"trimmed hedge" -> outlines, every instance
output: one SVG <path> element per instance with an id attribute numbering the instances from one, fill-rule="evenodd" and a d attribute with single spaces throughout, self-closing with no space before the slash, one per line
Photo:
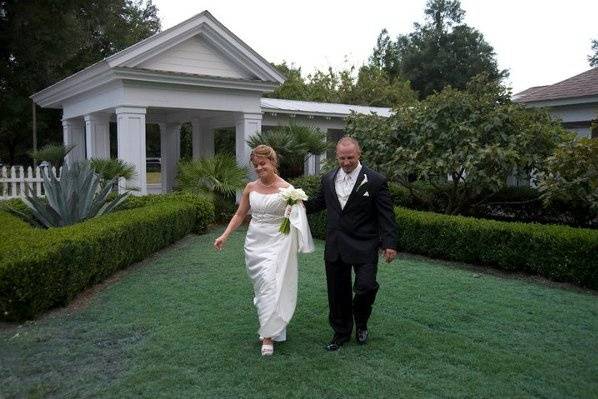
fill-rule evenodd
<path id="1" fill-rule="evenodd" d="M 12 215 L 0 211 L 0 224 L 2 228 L 0 235 L 0 320 L 15 321 L 30 319 L 53 307 L 66 304 L 84 289 L 105 279 L 116 271 L 142 259 L 190 233 L 203 231 L 214 219 L 214 205 L 205 198 L 189 195 L 166 195 L 143 200 L 134 199 L 140 207 L 119 211 L 70 226 L 45 230 L 34 228 Z"/>
<path id="2" fill-rule="evenodd" d="M 550 279 L 572 283 L 594 289 L 598 289 L 598 231 L 557 225 L 545 225 L 495 221 L 468 217 L 437 214 L 428 212 L 410 210 L 396 207 L 395 213 L 399 229 L 399 250 L 444 259 L 491 266 L 508 271 L 540 275 Z"/>

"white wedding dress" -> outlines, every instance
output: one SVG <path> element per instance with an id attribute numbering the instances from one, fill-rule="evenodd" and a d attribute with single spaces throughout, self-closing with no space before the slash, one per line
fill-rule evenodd
<path id="1" fill-rule="evenodd" d="M 252 281 L 254 290 L 254 303 L 257 309 L 260 327 L 258 332 L 261 338 L 270 337 L 276 341 L 286 341 L 286 327 L 293 315 L 297 299 L 298 271 L 297 252 L 312 252 L 314 247 L 304 207 L 300 205 L 294 205 L 291 209 L 289 216 L 291 226 L 289 235 L 278 232 L 285 213 L 286 203 L 280 194 L 262 194 L 254 191 L 249 193 L 249 199 L 252 218 L 247 233 L 245 243 L 245 257 L 248 275 Z"/>

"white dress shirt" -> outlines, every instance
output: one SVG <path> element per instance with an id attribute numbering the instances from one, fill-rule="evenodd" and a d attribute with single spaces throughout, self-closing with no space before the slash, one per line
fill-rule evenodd
<path id="1" fill-rule="evenodd" d="M 342 209 L 344 209 L 350 195 L 356 182 L 362 167 L 361 163 L 359 162 L 356 168 L 352 172 L 348 174 L 341 168 L 339 170 L 336 177 L 335 182 L 335 188 L 337 195 L 338 199 Z"/>

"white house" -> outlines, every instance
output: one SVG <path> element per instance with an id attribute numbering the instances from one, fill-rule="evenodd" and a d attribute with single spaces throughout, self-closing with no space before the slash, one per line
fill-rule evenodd
<path id="1" fill-rule="evenodd" d="M 180 151 L 180 126 L 187 121 L 192 123 L 192 145 L 194 158 L 208 157 L 214 153 L 214 128 L 235 127 L 237 163 L 247 165 L 249 156 L 248 138 L 266 126 L 286 125 L 290 120 L 320 128 L 334 138 L 345 128 L 345 117 L 352 112 L 390 114 L 389 108 L 368 107 L 262 98 L 262 94 L 271 92 L 286 80 L 284 76 L 209 13 L 205 11 L 186 21 L 137 43 L 32 95 L 33 101 L 42 107 L 63 109 L 63 143 L 77 145 L 66 161 L 88 158 L 106 158 L 110 156 L 109 122 L 117 122 L 117 157 L 136 166 L 137 175 L 131 185 L 139 187 L 141 196 L 149 191 L 146 179 L 146 123 L 159 124 L 161 137 L 161 184 L 156 191 L 167 191 L 173 187 Z M 319 159 L 311 159 L 306 169 L 310 173 L 318 172 Z"/>
<path id="2" fill-rule="evenodd" d="M 564 127 L 577 133 L 581 137 L 598 137 L 598 127 L 592 133 L 592 123 L 598 124 L 598 68 L 594 68 L 552 85 L 532 87 L 514 95 L 512 100 L 531 107 L 540 107 L 547 108 L 553 115 L 561 120 Z"/>

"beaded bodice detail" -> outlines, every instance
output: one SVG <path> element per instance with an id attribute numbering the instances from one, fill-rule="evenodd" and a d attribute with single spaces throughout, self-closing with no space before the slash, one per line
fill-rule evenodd
<path id="1" fill-rule="evenodd" d="M 252 222 L 257 223 L 280 223 L 283 219 L 286 206 L 286 203 L 279 193 L 267 194 L 263 194 L 258 192 L 252 191 L 249 196 L 250 206 L 251 210 Z"/>

